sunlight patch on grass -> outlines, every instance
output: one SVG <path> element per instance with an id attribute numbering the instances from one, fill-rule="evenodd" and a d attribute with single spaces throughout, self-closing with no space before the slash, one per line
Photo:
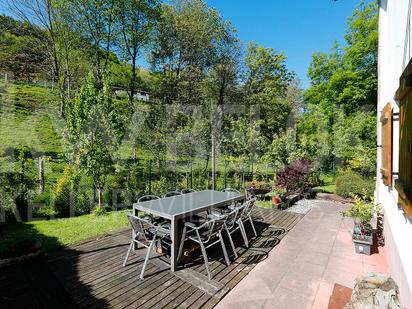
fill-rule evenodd
<path id="1" fill-rule="evenodd" d="M 85 215 L 77 217 L 45 221 L 36 221 L 24 223 L 12 223 L 4 225 L 0 237 L 0 252 L 6 251 L 22 241 L 31 240 L 40 242 L 41 248 L 46 251 L 77 242 L 102 235 L 108 234 L 120 228 L 127 227 L 128 223 L 126 217 L 126 213 L 131 211 L 124 210 L 111 212 L 101 216 L 97 216 L 93 214 Z"/>

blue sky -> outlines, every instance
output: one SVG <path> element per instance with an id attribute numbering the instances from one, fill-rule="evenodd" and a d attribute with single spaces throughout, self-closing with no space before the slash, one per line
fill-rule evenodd
<path id="1" fill-rule="evenodd" d="M 341 0 L 337 1 L 329 0 L 288 0 L 284 1 L 276 0 L 205 0 L 210 6 L 216 8 L 222 15 L 224 19 L 230 20 L 238 31 L 238 35 L 244 45 L 252 41 L 256 42 L 266 47 L 271 47 L 278 51 L 283 51 L 288 58 L 287 63 L 289 69 L 295 71 L 298 75 L 305 89 L 309 84 L 306 74 L 313 53 L 318 51 L 328 52 L 336 39 L 340 45 L 344 43 L 344 34 L 347 27 L 346 21 L 359 2 L 359 0 Z"/>
<path id="2" fill-rule="evenodd" d="M 311 55 L 316 51 L 328 52 L 335 40 L 340 44 L 344 44 L 344 34 L 347 27 L 346 20 L 361 0 L 288 0 L 284 1 L 276 0 L 205 0 L 209 6 L 216 8 L 226 20 L 230 20 L 238 31 L 238 35 L 245 47 L 250 42 L 255 42 L 267 47 L 271 47 L 278 51 L 282 51 L 288 57 L 287 62 L 288 68 L 296 72 L 301 81 L 304 88 L 308 87 L 309 83 L 306 73 L 311 60 Z M 0 13 L 8 13 L 5 8 L 0 6 Z M 140 59 L 142 67 L 147 65 L 144 59 Z"/>

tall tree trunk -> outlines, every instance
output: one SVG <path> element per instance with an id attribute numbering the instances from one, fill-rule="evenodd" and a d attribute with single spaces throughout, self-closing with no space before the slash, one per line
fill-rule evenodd
<path id="1" fill-rule="evenodd" d="M 211 156 L 207 155 L 206 162 L 203 173 L 203 175 L 207 175 L 207 178 L 209 178 L 208 171 L 208 166 L 210 157 Z"/>
<path id="2" fill-rule="evenodd" d="M 133 99 L 136 92 L 136 88 L 137 72 L 136 63 L 136 59 L 137 58 L 133 57 L 132 62 L 132 77 L 130 85 L 130 92 L 129 97 L 130 105 L 132 108 L 133 104 Z"/>
<path id="3" fill-rule="evenodd" d="M 98 196 L 98 208 L 101 209 L 102 207 L 103 199 L 102 192 L 102 188 L 99 187 L 97 190 Z"/>
<path id="4" fill-rule="evenodd" d="M 45 187 L 44 170 L 44 157 L 39 157 L 39 193 L 44 193 Z"/>
<path id="5" fill-rule="evenodd" d="M 137 158 L 137 147 L 135 144 L 133 147 L 133 162 L 136 162 Z"/>

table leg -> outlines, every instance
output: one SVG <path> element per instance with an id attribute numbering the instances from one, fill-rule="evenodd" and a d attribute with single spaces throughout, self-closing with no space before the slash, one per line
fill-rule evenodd
<path id="1" fill-rule="evenodd" d="M 133 214 L 134 216 L 138 216 L 138 210 L 135 208 L 133 208 Z M 135 241 L 133 245 L 133 250 L 135 250 L 139 249 L 138 246 L 138 245 Z M 136 235 L 136 234 L 133 228 L 132 229 L 132 239 L 135 239 Z"/>
<path id="2" fill-rule="evenodd" d="M 179 236 L 178 222 L 175 218 L 171 220 L 171 238 L 172 242 L 171 249 L 171 254 L 170 258 L 171 264 L 171 271 L 173 272 L 178 269 L 177 268 L 177 258 L 179 243 L 178 234 Z"/>

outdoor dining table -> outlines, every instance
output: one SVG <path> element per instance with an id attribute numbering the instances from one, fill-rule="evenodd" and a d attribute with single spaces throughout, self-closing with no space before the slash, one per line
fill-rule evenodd
<path id="1" fill-rule="evenodd" d="M 170 259 L 171 271 L 175 271 L 177 268 L 177 257 L 179 245 L 179 233 L 181 232 L 179 228 L 179 222 L 181 222 L 185 219 L 201 212 L 209 210 L 213 208 L 227 205 L 239 201 L 244 200 L 245 196 L 236 192 L 226 192 L 210 190 L 205 190 L 196 192 L 158 199 L 136 203 L 133 206 L 134 215 L 137 216 L 139 211 L 169 220 L 170 220 L 171 226 L 170 232 L 171 242 Z"/>

